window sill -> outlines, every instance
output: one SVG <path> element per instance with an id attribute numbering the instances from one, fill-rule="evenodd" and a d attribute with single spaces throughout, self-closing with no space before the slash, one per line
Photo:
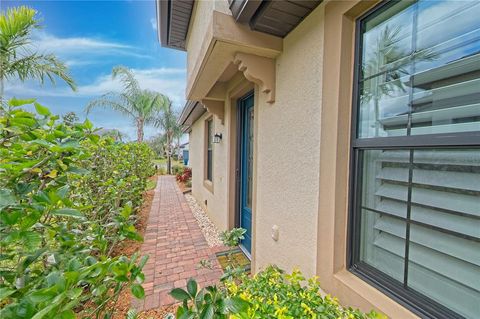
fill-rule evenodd
<path id="1" fill-rule="evenodd" d="M 213 182 L 209 180 L 204 180 L 203 184 L 206 189 L 213 194 L 214 192 Z"/>
<path id="2" fill-rule="evenodd" d="M 372 306 L 388 316 L 393 318 L 418 319 L 419 317 L 408 309 L 371 285 L 346 269 L 343 269 L 333 275 L 335 281 L 343 286 L 344 286 L 343 293 L 348 295 L 358 302 L 358 297 L 363 298 L 366 304 L 361 305 L 368 309 Z"/>

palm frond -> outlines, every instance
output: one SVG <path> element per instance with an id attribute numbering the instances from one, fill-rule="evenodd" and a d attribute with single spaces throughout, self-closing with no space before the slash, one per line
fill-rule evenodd
<path id="1" fill-rule="evenodd" d="M 133 119 L 137 119 L 137 114 L 133 113 L 129 104 L 123 103 L 121 96 L 118 93 L 112 92 L 105 94 L 99 98 L 93 100 L 88 103 L 85 109 L 87 114 L 91 112 L 94 108 L 110 109 L 132 118 Z"/>
<path id="2" fill-rule="evenodd" d="M 39 28 L 41 20 L 36 19 L 37 11 L 27 6 L 22 6 L 18 7 L 13 7 L 6 10 L 6 12 L 0 15 L 0 51 L 5 53 L 14 51 L 18 47 L 26 45 L 30 43 L 29 37 L 32 31 Z"/>
<path id="3" fill-rule="evenodd" d="M 26 6 L 21 6 L 8 9 L 0 15 L 0 80 L 9 79 L 17 76 L 22 82 L 28 79 L 38 80 L 43 84 L 47 79 L 54 84 L 57 77 L 65 81 L 75 92 L 76 88 L 74 80 L 69 74 L 67 66 L 51 54 L 39 54 L 35 52 L 30 52 L 31 36 L 32 31 L 41 27 L 41 20 L 37 18 L 37 11 Z"/>
<path id="4" fill-rule="evenodd" d="M 59 77 L 69 85 L 72 90 L 76 91 L 77 88 L 74 79 L 69 75 L 67 66 L 53 55 L 46 55 L 33 53 L 33 54 L 17 59 L 11 62 L 4 71 L 4 78 L 18 77 L 22 81 L 29 79 L 34 79 L 39 80 L 42 85 L 47 78 L 52 84 L 56 84 L 55 77 Z"/>
<path id="5" fill-rule="evenodd" d="M 138 82 L 135 78 L 131 70 L 128 68 L 124 66 L 117 66 L 112 69 L 112 78 L 115 79 L 120 78 L 121 83 L 123 84 L 124 92 L 125 93 L 131 96 L 135 96 L 139 94 L 140 90 L 141 90 Z"/>

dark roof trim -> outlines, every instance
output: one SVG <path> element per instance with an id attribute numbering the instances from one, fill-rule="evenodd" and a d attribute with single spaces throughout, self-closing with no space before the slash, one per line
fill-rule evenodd
<path id="1" fill-rule="evenodd" d="M 194 3 L 194 0 L 156 0 L 157 26 L 159 40 L 162 46 L 180 50 L 185 50 L 185 43 Z"/>
<path id="2" fill-rule="evenodd" d="M 183 127 L 183 131 L 185 132 L 189 131 L 193 123 L 201 116 L 206 112 L 205 108 L 200 102 L 194 101 L 187 101 L 178 119 L 177 123 L 181 125 Z"/>
<path id="3" fill-rule="evenodd" d="M 249 25 L 252 30 L 258 31 L 280 37 L 284 37 L 291 31 L 323 1 L 321 0 L 228 0 L 232 14 L 237 22 Z M 185 51 L 186 39 L 194 4 L 194 0 L 156 0 L 157 20 L 158 35 L 162 46 Z"/>
<path id="4" fill-rule="evenodd" d="M 303 19 L 309 15 L 323 0 L 265 0 L 261 1 L 257 0 L 230 0 L 230 8 L 240 8 L 236 14 L 232 9 L 234 16 L 243 17 L 241 21 L 238 17 L 237 22 L 248 23 L 251 29 L 257 31 L 269 34 L 283 38 L 299 25 Z M 256 8 L 253 14 L 251 12 L 252 8 Z M 246 18 L 245 22 L 242 20 Z"/>
<path id="5" fill-rule="evenodd" d="M 233 16 L 238 23 L 248 24 L 262 3 L 262 0 L 229 0 L 230 8 Z"/>

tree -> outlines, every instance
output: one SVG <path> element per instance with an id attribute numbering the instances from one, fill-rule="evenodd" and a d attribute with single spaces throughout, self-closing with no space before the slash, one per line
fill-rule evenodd
<path id="1" fill-rule="evenodd" d="M 23 82 L 29 79 L 38 80 L 42 85 L 47 78 L 51 83 L 55 84 L 55 77 L 62 78 L 75 92 L 76 86 L 74 81 L 68 73 L 67 66 L 56 58 L 53 54 L 42 54 L 32 50 L 31 39 L 32 31 L 41 27 L 40 20 L 36 17 L 37 11 L 31 8 L 24 6 L 9 8 L 6 12 L 2 12 L 0 16 L 0 103 L 3 99 L 5 81 L 16 78 Z"/>
<path id="2" fill-rule="evenodd" d="M 166 156 L 166 135 L 164 134 L 159 134 L 150 138 L 147 142 L 152 149 L 153 149 L 157 156 L 162 157 Z"/>
<path id="3" fill-rule="evenodd" d="M 112 75 L 113 79 L 119 78 L 123 86 L 123 93 L 111 92 L 107 93 L 99 98 L 92 101 L 87 105 L 86 110 L 88 114 L 92 109 L 98 107 L 110 109 L 129 117 L 134 120 L 137 130 L 137 142 L 142 142 L 144 138 L 144 126 L 147 124 L 152 124 L 157 121 L 159 112 L 166 108 L 170 102 L 167 97 L 159 93 L 147 90 L 141 90 L 139 84 L 132 72 L 127 68 L 123 66 L 118 66 L 112 69 Z"/>
<path id="4" fill-rule="evenodd" d="M 181 139 L 184 133 L 183 134 L 183 130 L 182 126 L 178 125 L 177 121 L 176 124 L 174 128 L 173 129 L 173 136 L 176 141 L 177 159 L 180 157 L 180 153 Z M 177 118 L 178 120 L 178 117 Z"/>
<path id="5" fill-rule="evenodd" d="M 62 116 L 62 119 L 65 124 L 69 126 L 72 126 L 79 121 L 79 117 L 77 116 L 75 112 L 72 111 L 67 113 Z"/>
<path id="6" fill-rule="evenodd" d="M 178 117 L 176 113 L 172 109 L 171 101 L 168 98 L 165 107 L 162 111 L 161 111 L 154 124 L 162 129 L 164 133 L 166 142 L 167 168 L 167 173 L 171 175 L 171 160 L 173 148 L 173 143 L 175 138 L 179 135 L 182 130 L 180 125 L 177 123 Z"/>

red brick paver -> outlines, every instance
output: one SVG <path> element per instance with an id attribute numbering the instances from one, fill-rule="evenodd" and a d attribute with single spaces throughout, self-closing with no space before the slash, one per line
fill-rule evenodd
<path id="1" fill-rule="evenodd" d="M 174 176 L 159 176 L 151 209 L 147 224 L 141 251 L 141 255 L 149 255 L 149 259 L 144 268 L 145 280 L 143 286 L 145 290 L 145 300 L 133 299 L 133 305 L 139 310 L 147 310 L 174 303 L 173 298 L 168 293 L 174 288 L 179 287 L 184 288 L 189 278 L 195 278 L 201 287 L 217 282 L 222 273 L 220 266 L 215 256 L 216 249 L 210 249 L 183 195 L 176 183 Z M 209 259 L 214 269 L 206 269 L 199 267 L 199 261 Z"/>

